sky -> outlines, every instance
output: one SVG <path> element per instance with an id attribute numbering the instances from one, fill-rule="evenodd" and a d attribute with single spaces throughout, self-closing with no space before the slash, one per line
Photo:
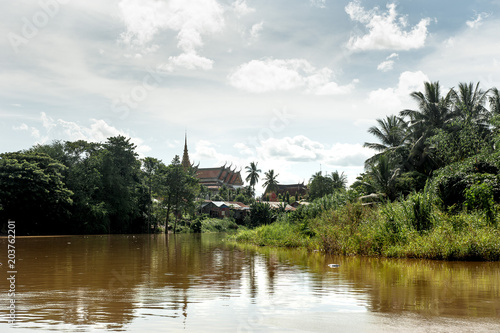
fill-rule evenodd
<path id="1" fill-rule="evenodd" d="M 122 135 L 131 138 L 140 157 L 155 157 L 168 164 L 177 155 L 182 156 L 186 132 L 190 159 L 203 168 L 228 164 L 245 174 L 245 167 L 254 160 L 263 172 L 274 169 L 280 184 L 307 182 L 315 172 L 344 172 L 351 184 L 364 169 L 364 161 L 373 154 L 363 143 L 376 141 L 367 131 L 380 118 L 417 107 L 409 96 L 410 92 L 423 90 L 424 81 L 439 81 L 444 91 L 463 82 L 480 82 L 484 89 L 500 86 L 500 0 L 401 0 L 397 1 L 343 0 L 60 0 L 0 0 L 0 152 L 20 151 L 36 144 L 49 144 L 55 140 L 105 142 L 108 137 Z"/>

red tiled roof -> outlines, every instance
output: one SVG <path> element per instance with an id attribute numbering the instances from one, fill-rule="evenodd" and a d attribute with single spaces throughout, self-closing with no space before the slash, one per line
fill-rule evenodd
<path id="1" fill-rule="evenodd" d="M 214 180 L 217 179 L 223 183 L 226 184 L 241 186 L 244 184 L 241 177 L 240 172 L 234 172 L 228 168 L 222 167 L 216 168 L 202 168 L 198 169 L 196 176 L 200 181 L 202 183 L 214 183 Z"/>
<path id="2" fill-rule="evenodd" d="M 219 175 L 221 171 L 221 168 L 206 168 L 202 169 L 198 169 L 197 175 L 196 175 L 198 179 L 209 178 L 217 178 Z"/>

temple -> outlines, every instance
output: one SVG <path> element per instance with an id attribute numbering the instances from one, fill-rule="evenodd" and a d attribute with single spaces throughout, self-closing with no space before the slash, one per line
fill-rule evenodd
<path id="1" fill-rule="evenodd" d="M 219 190 L 222 186 L 226 186 L 227 188 L 235 190 L 235 189 L 243 187 L 244 184 L 240 172 L 242 170 L 236 171 L 236 168 L 232 169 L 231 170 L 231 166 L 227 167 L 224 165 L 220 167 L 210 168 L 198 168 L 197 171 L 196 176 L 199 180 L 200 184 L 206 186 L 210 191 L 215 192 Z"/>
<path id="2" fill-rule="evenodd" d="M 302 183 L 298 183 L 296 184 L 277 184 L 275 190 L 271 191 L 270 192 L 267 188 L 263 196 L 264 199 L 268 195 L 270 201 L 276 201 L 279 195 L 286 195 L 287 192 L 291 196 L 295 196 L 297 199 L 300 195 L 302 197 L 306 195 L 308 191 L 307 186 Z"/>
<path id="3" fill-rule="evenodd" d="M 192 166 L 191 165 L 189 158 L 187 144 L 187 132 L 185 135 L 185 142 L 183 156 L 182 161 L 181 163 L 185 170 Z"/>
<path id="4" fill-rule="evenodd" d="M 185 139 L 184 151 L 182 161 L 182 166 L 186 169 L 191 168 L 195 169 L 195 174 L 198 179 L 200 184 L 205 186 L 212 192 L 217 192 L 221 187 L 225 186 L 230 189 L 233 190 L 243 187 L 244 183 L 240 173 L 241 169 L 237 171 L 236 167 L 232 168 L 232 164 L 227 168 L 227 163 L 220 167 L 208 168 L 200 168 L 191 164 L 189 157 L 187 145 L 187 133 Z"/>

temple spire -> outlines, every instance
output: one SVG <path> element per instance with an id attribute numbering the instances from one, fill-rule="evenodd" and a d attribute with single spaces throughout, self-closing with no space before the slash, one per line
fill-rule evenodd
<path id="1" fill-rule="evenodd" d="M 191 167 L 191 164 L 189 158 L 187 144 L 187 131 L 185 134 L 185 140 L 184 151 L 182 161 L 182 163 L 181 163 L 185 170 L 186 170 Z"/>

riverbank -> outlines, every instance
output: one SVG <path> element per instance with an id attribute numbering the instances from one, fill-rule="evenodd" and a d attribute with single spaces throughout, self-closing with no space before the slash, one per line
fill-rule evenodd
<path id="1" fill-rule="evenodd" d="M 413 258 L 447 260 L 496 261 L 500 260 L 500 231 L 498 227 L 499 216 L 497 208 L 494 215 L 478 211 L 443 212 L 434 205 L 426 202 L 422 196 L 417 195 L 400 202 L 387 203 L 372 207 L 364 206 L 359 203 L 350 203 L 325 210 L 315 216 L 304 212 L 296 214 L 284 215 L 272 224 L 261 226 L 251 230 L 239 231 L 229 239 L 239 242 L 250 243 L 261 246 L 304 247 L 310 250 L 318 250 L 328 254 L 349 255 L 378 256 L 392 258 Z"/>

